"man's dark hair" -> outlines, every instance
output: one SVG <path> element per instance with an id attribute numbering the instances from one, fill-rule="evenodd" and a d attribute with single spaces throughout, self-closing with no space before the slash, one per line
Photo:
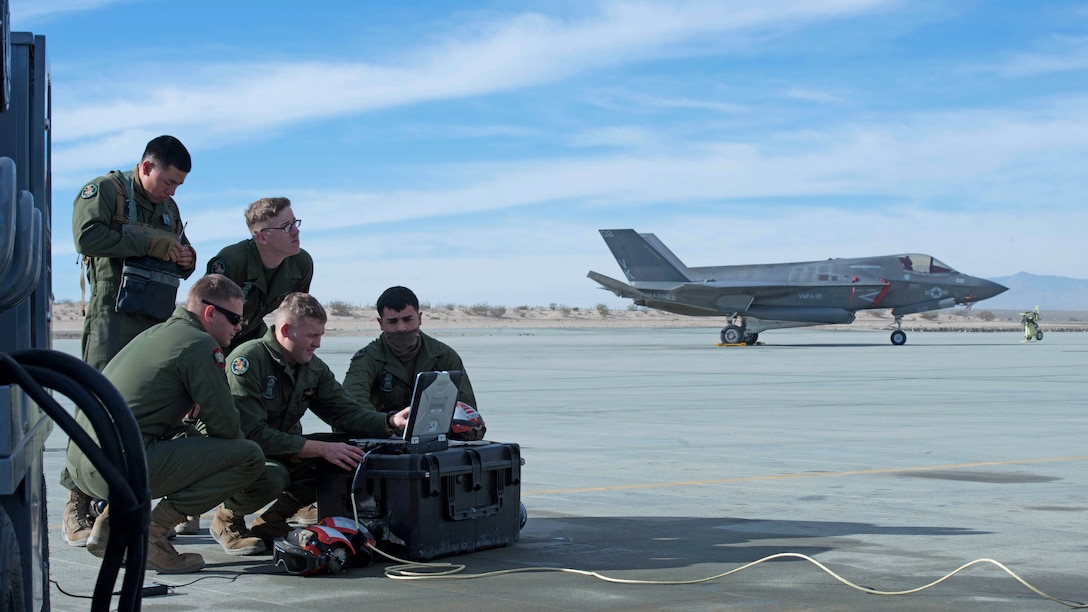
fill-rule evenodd
<path id="1" fill-rule="evenodd" d="M 184 145 L 175 137 L 168 135 L 162 135 L 150 141 L 147 145 L 143 154 L 142 160 L 149 160 L 156 165 L 166 169 L 172 166 L 182 172 L 189 173 L 191 169 L 191 157 Z"/>
<path id="2" fill-rule="evenodd" d="M 419 311 L 419 302 L 417 296 L 408 288 L 401 286 L 395 286 L 389 288 L 382 293 L 376 304 L 376 308 L 379 316 L 383 315 L 386 308 L 396 312 L 400 311 L 410 305 L 414 307 L 417 312 Z"/>

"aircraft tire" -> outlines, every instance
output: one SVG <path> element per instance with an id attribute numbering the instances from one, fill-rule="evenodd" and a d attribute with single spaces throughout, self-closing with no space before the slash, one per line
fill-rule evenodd
<path id="1" fill-rule="evenodd" d="M 21 555 L 14 527 L 9 515 L 0 506 L 0 610 L 25 610 L 25 604 Z"/>
<path id="2" fill-rule="evenodd" d="M 907 338 L 906 333 L 901 330 L 896 330 L 891 333 L 890 339 L 893 345 L 899 346 L 905 344 Z"/>
<path id="3" fill-rule="evenodd" d="M 747 331 L 744 335 L 744 341 L 747 346 L 752 346 L 756 344 L 758 339 L 758 333 L 747 333 Z"/>
<path id="4" fill-rule="evenodd" d="M 724 344 L 739 344 L 744 342 L 745 333 L 741 327 L 734 325 L 729 325 L 721 330 L 721 342 Z"/>
<path id="5" fill-rule="evenodd" d="M 1035 335 L 1035 339 L 1038 341 L 1042 341 L 1043 337 L 1043 332 L 1040 330 L 1038 330 Z"/>

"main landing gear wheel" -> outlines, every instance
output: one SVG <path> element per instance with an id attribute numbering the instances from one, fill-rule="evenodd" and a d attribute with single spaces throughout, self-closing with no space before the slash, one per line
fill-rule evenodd
<path id="1" fill-rule="evenodd" d="M 898 346 L 905 344 L 907 338 L 906 333 L 901 330 L 896 330 L 891 333 L 890 339 L 892 344 Z"/>
<path id="2" fill-rule="evenodd" d="M 724 344 L 739 344 L 745 342 L 745 333 L 741 327 L 734 325 L 729 325 L 721 330 L 721 342 Z"/>
<path id="3" fill-rule="evenodd" d="M 1038 330 L 1035 335 L 1035 339 L 1040 342 L 1043 338 L 1043 332 L 1040 330 Z"/>
<path id="4" fill-rule="evenodd" d="M 752 346 L 756 344 L 758 339 L 758 333 L 751 333 L 745 332 L 744 337 L 744 343 L 748 346 Z"/>

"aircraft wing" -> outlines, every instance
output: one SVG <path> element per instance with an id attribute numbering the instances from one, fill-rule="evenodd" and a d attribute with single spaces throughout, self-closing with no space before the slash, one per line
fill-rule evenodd
<path id="1" fill-rule="evenodd" d="M 778 298 L 801 291 L 815 292 L 846 289 L 854 293 L 862 303 L 874 304 L 886 288 L 885 284 L 856 283 L 784 284 L 780 282 L 740 281 L 636 282 L 634 286 L 592 271 L 587 276 L 620 297 L 659 303 L 666 301 L 672 304 L 667 310 L 675 310 L 675 305 L 682 304 L 709 312 L 744 312 L 761 301 Z"/>

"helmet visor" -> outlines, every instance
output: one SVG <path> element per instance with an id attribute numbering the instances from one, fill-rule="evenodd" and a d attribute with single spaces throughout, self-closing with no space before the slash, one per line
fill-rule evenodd
<path id="1" fill-rule="evenodd" d="M 274 565 L 282 566 L 287 573 L 294 575 L 308 575 L 319 572 L 325 565 L 325 559 L 321 557 L 315 557 L 307 550 L 289 543 L 282 540 L 278 540 L 274 542 L 273 555 Z"/>

